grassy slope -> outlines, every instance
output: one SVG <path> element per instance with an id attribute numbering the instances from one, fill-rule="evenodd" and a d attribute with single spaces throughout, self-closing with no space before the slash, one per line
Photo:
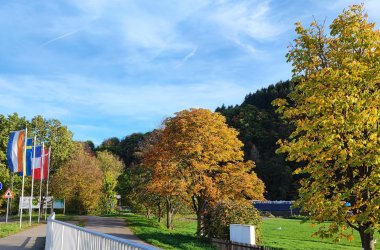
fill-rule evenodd
<path id="1" fill-rule="evenodd" d="M 311 223 L 306 223 L 300 224 L 301 220 L 289 219 L 274 218 L 272 219 L 265 219 L 262 227 L 263 237 L 263 246 L 280 247 L 286 249 L 318 249 L 322 250 L 331 249 L 354 250 L 361 249 L 360 238 L 357 232 L 354 230 L 354 241 L 349 242 L 343 238 L 339 243 L 335 243 L 330 239 L 322 239 L 315 237 L 310 237 L 313 232 L 317 231 L 317 227 L 311 227 Z M 374 237 L 380 240 L 380 235 L 378 234 Z"/>
<path id="2" fill-rule="evenodd" d="M 215 249 L 211 245 L 207 243 L 199 242 L 195 236 L 196 228 L 196 222 L 192 220 L 188 220 L 183 218 L 175 219 L 174 224 L 174 229 L 170 231 L 166 229 L 163 225 L 158 223 L 156 219 L 147 219 L 143 216 L 134 214 L 127 214 L 126 217 L 128 225 L 137 236 L 146 242 L 164 249 Z"/>

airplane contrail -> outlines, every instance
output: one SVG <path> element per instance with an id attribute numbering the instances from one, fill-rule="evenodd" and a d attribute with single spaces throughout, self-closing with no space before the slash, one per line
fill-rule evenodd
<path id="1" fill-rule="evenodd" d="M 176 65 L 175 68 L 179 68 L 181 66 L 192 57 L 194 56 L 198 49 L 198 47 L 195 47 L 194 49 L 181 60 L 181 62 Z"/>
<path id="2" fill-rule="evenodd" d="M 69 32 L 57 37 L 47 41 L 47 42 L 44 43 L 39 46 L 40 48 L 44 47 L 49 44 L 63 38 L 74 34 L 78 32 L 80 30 L 76 30 L 76 31 Z"/>

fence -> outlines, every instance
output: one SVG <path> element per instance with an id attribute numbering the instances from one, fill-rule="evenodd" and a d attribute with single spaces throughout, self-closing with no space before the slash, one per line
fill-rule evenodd
<path id="1" fill-rule="evenodd" d="M 269 212 L 275 215 L 279 215 L 286 216 L 295 214 L 299 214 L 301 213 L 300 208 L 293 208 L 292 206 L 294 202 L 295 201 L 253 201 L 253 206 L 260 211 L 265 212 Z"/>
<path id="2" fill-rule="evenodd" d="M 140 250 L 138 249 L 147 250 L 157 250 L 158 248 L 142 244 L 106 234 L 84 228 L 60 221 L 55 220 L 55 212 L 48 218 L 47 227 L 47 232 L 46 237 L 45 250 L 99 250 Z"/>
<path id="3" fill-rule="evenodd" d="M 253 245 L 241 243 L 239 243 L 227 240 L 218 239 L 212 238 L 211 241 L 212 245 L 216 247 L 220 250 L 282 250 L 282 248 L 276 248 L 264 246 Z"/>

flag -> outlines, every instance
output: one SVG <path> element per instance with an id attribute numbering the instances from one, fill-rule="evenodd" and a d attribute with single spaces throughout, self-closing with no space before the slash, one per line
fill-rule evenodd
<path id="1" fill-rule="evenodd" d="M 42 146 L 40 145 L 35 147 L 35 151 L 34 156 L 32 160 L 33 160 L 33 164 L 32 165 L 34 169 L 34 171 L 35 171 L 40 168 L 41 168 L 42 162 L 41 164 L 42 158 Z"/>
<path id="2" fill-rule="evenodd" d="M 43 172 L 42 179 L 47 179 L 48 174 L 49 156 L 49 148 L 44 148 L 44 153 L 42 158 L 40 154 L 40 160 L 38 168 L 35 168 L 34 173 L 34 179 L 36 180 L 40 180 L 41 178 L 41 172 Z M 38 147 L 41 147 L 41 151 L 40 152 L 42 151 L 42 147 L 40 146 Z M 41 165 L 43 165 L 43 168 L 41 168 Z"/>
<path id="3" fill-rule="evenodd" d="M 26 150 L 26 176 L 30 176 L 31 174 L 31 169 L 33 153 L 33 139 L 29 138 L 27 139 Z M 22 172 L 20 172 L 19 175 L 22 175 Z"/>
<path id="4" fill-rule="evenodd" d="M 25 129 L 20 131 L 15 131 L 11 132 L 10 137 L 8 143 L 7 154 L 8 164 L 11 172 L 23 172 L 23 168 L 25 168 L 25 158 L 24 154 L 25 146 L 25 139 L 26 133 Z"/>
<path id="5" fill-rule="evenodd" d="M 26 175 L 24 176 L 31 176 L 32 174 L 32 168 L 36 169 L 41 167 L 41 156 L 42 146 L 39 146 L 33 147 L 33 139 L 29 139 L 28 137 L 27 141 L 26 156 Z M 18 175 L 21 176 L 22 176 L 23 172 L 19 172 Z"/>

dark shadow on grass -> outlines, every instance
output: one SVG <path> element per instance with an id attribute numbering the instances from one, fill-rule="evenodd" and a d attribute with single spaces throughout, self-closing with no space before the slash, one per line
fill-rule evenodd
<path id="1" fill-rule="evenodd" d="M 151 228 L 152 227 L 157 228 L 157 225 L 152 225 L 145 222 L 134 222 L 130 223 L 127 223 L 128 226 L 137 227 Z"/>
<path id="2" fill-rule="evenodd" d="M 155 232 L 153 233 L 144 233 L 138 234 L 138 237 L 145 241 L 150 243 L 152 242 L 156 243 L 157 241 L 163 244 L 169 245 L 177 249 L 183 249 L 185 244 L 190 244 L 194 246 L 206 248 L 204 249 L 214 249 L 208 241 L 199 239 L 194 236 L 189 235 L 185 235 L 177 233 L 167 233 Z"/>

